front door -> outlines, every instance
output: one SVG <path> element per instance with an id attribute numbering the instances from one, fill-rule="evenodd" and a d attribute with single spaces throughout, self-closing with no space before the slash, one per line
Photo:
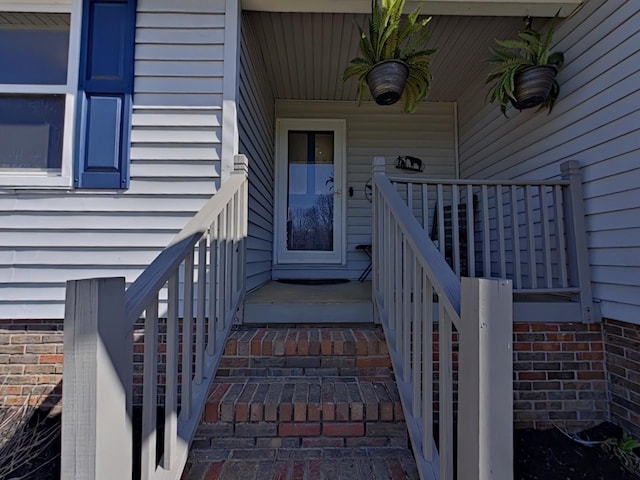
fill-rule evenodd
<path id="1" fill-rule="evenodd" d="M 279 119 L 277 124 L 276 192 L 275 264 L 342 264 L 344 260 L 344 233 L 345 203 L 343 197 L 345 177 L 344 171 L 345 147 L 345 120 Z"/>

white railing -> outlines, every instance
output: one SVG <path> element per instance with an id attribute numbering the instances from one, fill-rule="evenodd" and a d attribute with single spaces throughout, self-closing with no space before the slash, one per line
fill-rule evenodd
<path id="1" fill-rule="evenodd" d="M 580 172 L 576 161 L 569 161 L 561 166 L 563 179 L 555 181 L 424 180 L 409 176 L 390 176 L 402 198 L 458 277 L 495 277 L 512 279 L 514 291 L 521 293 L 560 293 L 580 296 L 584 322 L 593 322 L 591 292 L 583 220 Z"/>
<path id="2" fill-rule="evenodd" d="M 510 280 L 468 278 L 458 279 L 384 173 L 384 158 L 374 159 L 373 192 L 373 295 L 377 316 L 384 328 L 415 456 L 422 479 L 453 480 L 456 466 L 459 480 L 507 480 L 513 478 L 512 405 L 512 290 Z M 454 456 L 454 428 L 457 424 L 457 460 Z M 438 433 L 434 432 L 434 422 L 439 425 Z M 456 384 L 458 392 L 456 409 L 455 395 Z M 437 448 L 434 438 L 437 434 Z"/>
<path id="3" fill-rule="evenodd" d="M 67 282 L 63 383 L 64 410 L 62 432 L 62 478 L 70 480 L 127 479 L 179 479 L 187 460 L 189 446 L 202 415 L 208 392 L 232 324 L 244 296 L 245 245 L 247 233 L 247 158 L 236 156 L 234 173 L 213 197 L 127 290 L 123 278 L 86 279 Z M 140 327 L 144 329 L 144 358 L 141 378 L 143 387 L 141 405 L 134 405 L 133 388 L 133 344 L 135 333 Z M 138 441 L 133 441 L 134 417 L 140 425 L 137 429 Z"/>

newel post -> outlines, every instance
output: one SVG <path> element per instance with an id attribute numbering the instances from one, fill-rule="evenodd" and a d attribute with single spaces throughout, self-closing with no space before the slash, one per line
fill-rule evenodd
<path id="1" fill-rule="evenodd" d="M 563 190 L 563 205 L 566 224 L 567 246 L 567 257 L 569 261 L 569 274 L 571 281 L 576 283 L 580 290 L 579 296 L 583 323 L 593 323 L 597 320 L 593 308 L 593 301 L 585 222 L 584 217 L 582 181 L 579 161 L 571 160 L 562 163 L 560 166 L 562 178 L 570 182 L 569 188 Z"/>
<path id="2" fill-rule="evenodd" d="M 125 278 L 100 278 L 93 279 L 67 281 L 64 329 L 63 400 L 61 478 L 72 480 L 105 480 L 130 478 L 132 471 L 132 440 L 129 396 L 132 376 L 132 336 L 125 320 Z"/>
<path id="3" fill-rule="evenodd" d="M 458 479 L 463 480 L 513 480 L 513 355 L 512 350 L 513 334 L 512 285 L 511 280 L 463 277 L 461 281 L 461 328 L 459 332 L 459 377 L 458 432 Z"/>
<path id="4" fill-rule="evenodd" d="M 240 295 L 244 295 L 246 288 L 246 264 L 247 256 L 246 252 L 248 232 L 248 183 L 246 180 L 238 193 L 240 201 L 238 205 L 237 220 L 238 224 L 235 230 L 237 233 L 237 252 L 236 264 L 238 267 L 237 272 L 239 285 L 238 288 Z M 234 155 L 234 175 L 243 175 L 247 180 L 249 172 L 248 158 L 242 154 Z M 241 302 L 239 311 L 234 320 L 238 323 L 243 323 L 243 311 Z"/>

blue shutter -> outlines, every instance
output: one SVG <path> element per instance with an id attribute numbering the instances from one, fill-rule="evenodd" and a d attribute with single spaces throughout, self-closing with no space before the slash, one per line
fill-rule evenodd
<path id="1" fill-rule="evenodd" d="M 120 189 L 129 187 L 129 146 L 134 57 L 136 0 L 84 0 L 83 14 L 82 53 L 80 67 L 78 105 L 78 139 L 74 183 L 77 188 L 93 188 Z"/>

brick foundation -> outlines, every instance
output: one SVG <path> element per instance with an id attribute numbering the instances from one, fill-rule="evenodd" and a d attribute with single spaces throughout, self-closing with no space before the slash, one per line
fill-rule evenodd
<path id="1" fill-rule="evenodd" d="M 604 325 L 605 353 L 610 398 L 611 421 L 630 431 L 636 438 L 640 437 L 640 326 L 612 320 L 605 320 Z"/>
<path id="2" fill-rule="evenodd" d="M 22 406 L 27 401 L 31 404 L 56 413 L 61 410 L 63 347 L 63 320 L 0 320 L 0 407 Z"/>
<path id="3" fill-rule="evenodd" d="M 572 430 L 581 429 L 608 419 L 608 401 L 602 330 L 601 324 L 589 325 L 577 323 L 548 324 L 544 323 L 515 323 L 514 328 L 514 420 L 516 428 L 548 428 L 558 424 Z"/>

